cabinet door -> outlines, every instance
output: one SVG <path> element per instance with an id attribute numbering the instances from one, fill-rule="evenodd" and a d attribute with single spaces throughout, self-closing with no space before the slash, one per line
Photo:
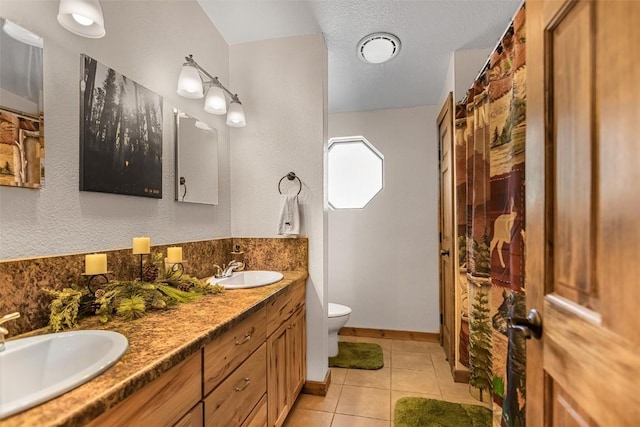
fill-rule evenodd
<path id="1" fill-rule="evenodd" d="M 285 323 L 270 336 L 267 341 L 268 350 L 267 353 L 267 385 L 268 407 L 268 425 L 271 427 L 280 427 L 283 423 L 289 411 L 289 384 L 287 364 L 287 333 L 289 330 L 289 323 Z"/>
<path id="2" fill-rule="evenodd" d="M 287 332 L 287 350 L 289 373 L 289 406 L 292 407 L 305 382 L 306 374 L 306 323 L 305 308 L 297 312 L 290 320 Z"/>

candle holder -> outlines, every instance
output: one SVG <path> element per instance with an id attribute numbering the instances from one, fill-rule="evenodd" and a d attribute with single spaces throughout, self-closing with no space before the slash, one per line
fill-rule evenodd
<path id="1" fill-rule="evenodd" d="M 143 281 L 143 256 L 148 254 L 138 254 L 140 258 L 139 263 L 139 273 L 140 281 Z"/>
<path id="2" fill-rule="evenodd" d="M 184 267 L 183 263 L 186 261 L 184 261 L 177 263 L 173 263 L 169 271 L 169 277 L 171 277 L 177 279 L 181 278 L 184 273 Z"/>
<path id="3" fill-rule="evenodd" d="M 109 280 L 107 275 L 112 273 L 112 271 L 106 271 L 108 272 L 97 274 L 90 274 L 84 273 L 81 275 L 88 277 L 87 287 L 91 295 L 96 296 L 96 293 L 101 289 L 99 288 L 94 291 L 91 286 L 93 280 L 97 280 L 101 278 L 103 279 L 103 282 L 97 284 L 100 285 L 105 285 L 109 283 Z"/>

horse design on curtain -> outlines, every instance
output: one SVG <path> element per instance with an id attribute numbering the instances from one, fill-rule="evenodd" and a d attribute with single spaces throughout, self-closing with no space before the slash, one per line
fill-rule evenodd
<path id="1" fill-rule="evenodd" d="M 459 284 L 468 293 L 469 311 L 461 314 L 463 320 L 460 335 L 460 362 L 470 368 L 470 392 L 479 400 L 494 403 L 494 411 L 500 412 L 500 426 L 507 427 L 524 426 L 526 398 L 525 375 L 525 344 L 523 334 L 507 329 L 506 317 L 525 316 L 524 256 L 524 225 L 525 221 L 524 182 L 525 161 L 524 156 L 526 115 L 525 13 L 523 5 L 491 56 L 489 62 L 469 90 L 465 99 L 456 107 L 456 149 L 459 250 L 459 264 L 461 275 L 466 274 Z M 465 313 L 468 320 L 468 333 L 465 329 Z M 468 350 L 461 347 L 468 342 Z M 460 209 L 462 203 L 467 209 Z"/>

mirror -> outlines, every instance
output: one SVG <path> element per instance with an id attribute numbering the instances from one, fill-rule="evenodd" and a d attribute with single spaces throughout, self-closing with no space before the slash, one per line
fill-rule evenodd
<path id="1" fill-rule="evenodd" d="M 44 183 L 44 125 L 43 102 L 43 38 L 8 20 L 0 18 L 0 185 L 31 188 L 41 188 Z"/>
<path id="2" fill-rule="evenodd" d="M 176 135 L 176 191 L 175 200 L 182 202 L 218 205 L 218 147 L 217 130 L 183 112 L 174 110 Z"/>

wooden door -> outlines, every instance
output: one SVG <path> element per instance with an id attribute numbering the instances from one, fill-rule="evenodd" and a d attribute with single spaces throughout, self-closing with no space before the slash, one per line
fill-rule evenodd
<path id="1" fill-rule="evenodd" d="M 527 345 L 527 424 L 531 426 L 635 426 L 640 424 L 640 396 L 637 386 L 640 375 L 640 187 L 640 143 L 638 137 L 640 122 L 640 58 L 640 1 L 585 1 L 527 1 L 527 83 L 526 222 L 526 284 L 528 305 L 542 312 L 543 339 L 529 341 Z"/>
<path id="2" fill-rule="evenodd" d="M 450 93 L 438 117 L 440 165 L 440 210 L 439 214 L 440 234 L 440 282 L 441 344 L 444 348 L 447 359 L 453 371 L 455 364 L 455 315 L 454 242 L 455 238 L 454 227 L 453 188 L 453 108 L 452 93 Z"/>

